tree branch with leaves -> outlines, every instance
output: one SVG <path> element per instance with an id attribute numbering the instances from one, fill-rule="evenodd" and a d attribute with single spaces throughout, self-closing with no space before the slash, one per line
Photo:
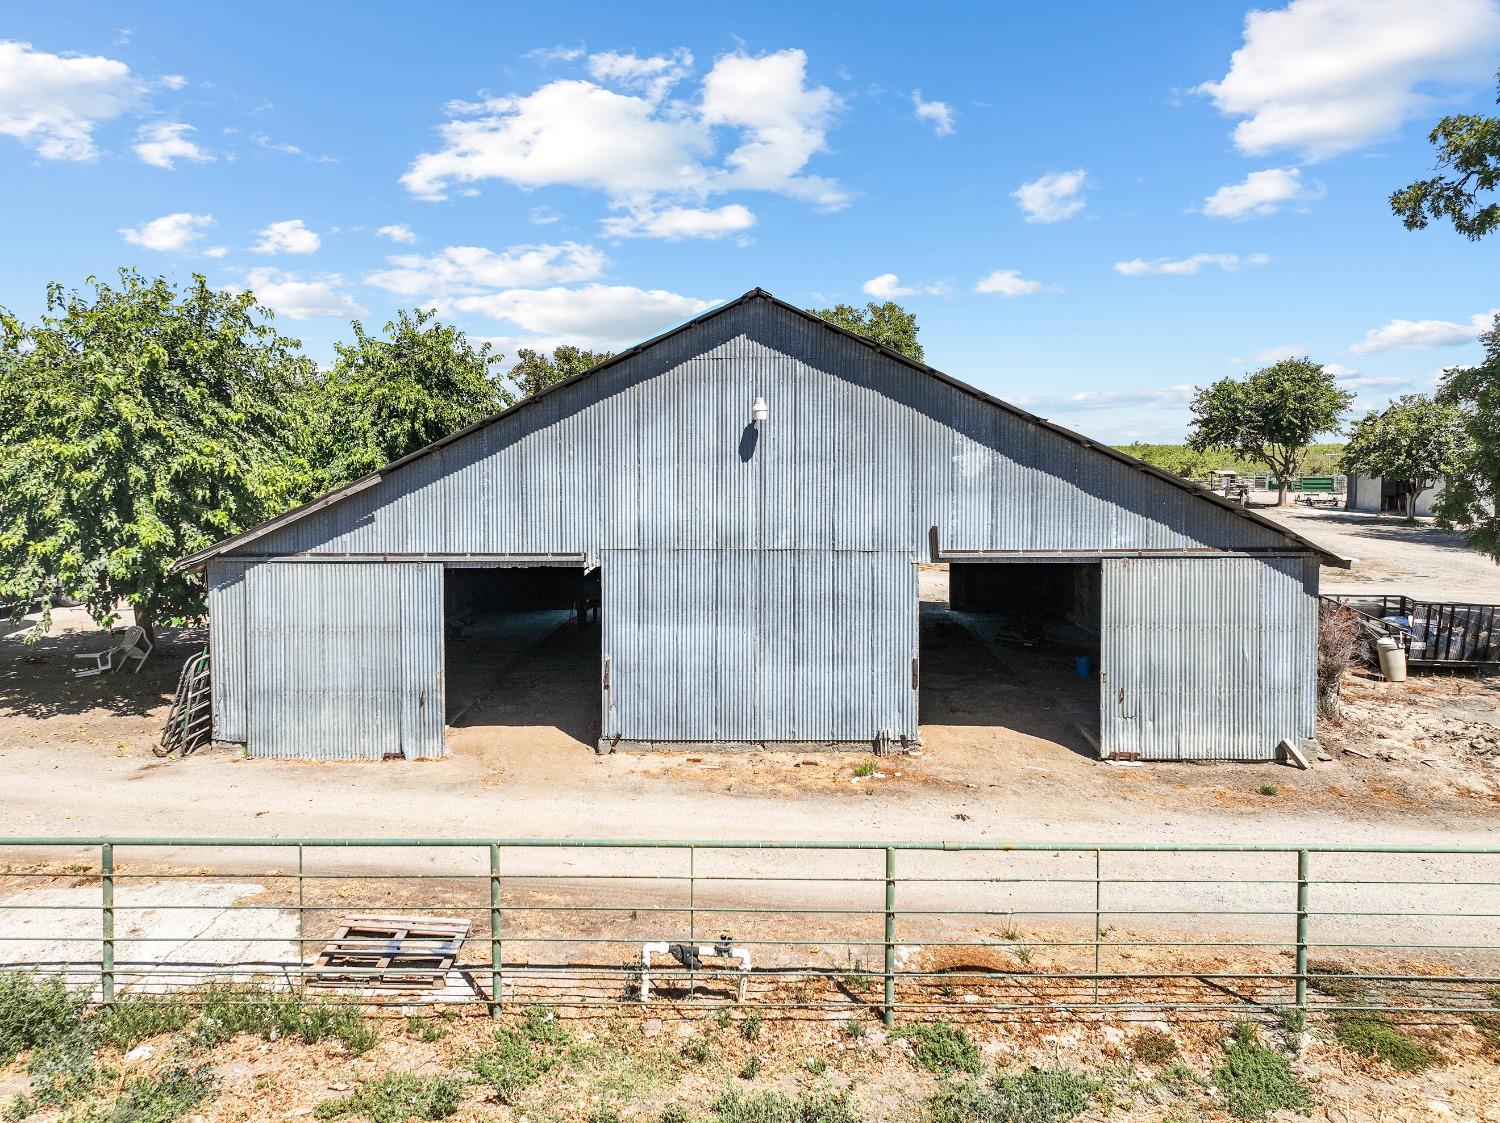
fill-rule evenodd
<path id="1" fill-rule="evenodd" d="M 1466 114 L 1443 117 L 1428 136 L 1436 151 L 1437 169 L 1445 173 L 1412 183 L 1391 195 L 1389 204 L 1408 230 L 1426 229 L 1430 221 L 1449 219 L 1457 232 L 1474 241 L 1500 227 L 1500 202 L 1480 203 L 1480 194 L 1500 189 L 1500 117 Z"/>

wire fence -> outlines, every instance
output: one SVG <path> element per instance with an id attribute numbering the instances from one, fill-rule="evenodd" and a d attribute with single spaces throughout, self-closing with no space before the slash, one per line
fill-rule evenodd
<path id="1" fill-rule="evenodd" d="M 107 1004 L 127 994 L 201 996 L 204 987 L 234 981 L 305 993 L 338 993 L 369 1005 L 472 1004 L 496 1013 L 510 1004 L 613 1008 L 629 1004 L 689 1010 L 744 1002 L 768 1010 L 922 1017 L 962 1009 L 970 1015 L 1172 1012 L 1220 1017 L 1236 1009 L 1375 1010 L 1422 1014 L 1492 1012 L 1500 999 L 1500 848 L 903 842 L 649 841 L 505 839 L 0 839 L 0 967 L 55 974 Z"/>

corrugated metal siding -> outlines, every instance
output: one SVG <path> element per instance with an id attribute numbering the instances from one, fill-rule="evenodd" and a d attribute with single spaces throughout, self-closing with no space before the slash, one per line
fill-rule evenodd
<path id="1" fill-rule="evenodd" d="M 556 552 L 614 559 L 605 568 L 607 642 L 617 687 L 607 696 L 604 734 L 646 740 L 759 738 L 866 739 L 880 729 L 916 735 L 915 697 L 907 686 L 916 633 L 909 556 L 927 557 L 934 525 L 943 550 L 1088 550 L 1281 549 L 1282 536 L 770 304 L 752 300 L 394 471 L 382 481 L 245 546 L 247 555 Z M 424 709 L 424 691 L 442 692 L 441 575 L 372 595 L 375 566 L 357 588 L 343 583 L 352 570 L 281 563 L 247 619 L 251 647 L 264 656 L 249 736 L 288 755 L 371 755 L 394 742 L 416 755 L 441 751 L 441 704 Z M 1269 702 L 1233 694 L 1224 683 L 1249 663 L 1283 658 L 1310 633 L 1270 561 L 1184 561 L 1155 573 L 1180 589 L 1135 590 L 1167 601 L 1169 623 L 1147 603 L 1116 603 L 1126 633 L 1111 641 L 1153 700 L 1144 735 L 1134 720 L 1111 733 L 1166 755 L 1248 752 L 1236 730 L 1284 721 L 1266 707 L 1306 711 L 1303 695 Z M 317 738 L 362 706 L 373 715 L 352 746 Z M 410 603 L 421 630 L 396 642 L 384 602 Z M 339 645 L 383 654 L 369 665 L 324 666 Z M 748 426 L 750 401 L 764 395 L 771 417 L 759 431 Z M 236 692 L 232 659 L 217 666 L 227 704 Z M 236 628 L 233 595 L 225 594 L 218 635 Z M 391 666 L 408 664 L 420 671 L 414 687 L 392 678 Z M 325 676 L 285 676 L 288 660 Z M 1225 618 L 1232 639 L 1206 626 Z M 1114 569 L 1121 591 L 1137 581 Z"/>
<path id="2" fill-rule="evenodd" d="M 603 560 L 604 652 L 611 668 L 604 700 L 603 735 L 645 741 L 722 741 L 871 740 L 883 730 L 896 737 L 917 735 L 916 693 L 912 685 L 912 661 L 916 653 L 916 567 L 909 555 L 886 552 L 671 550 L 607 552 Z"/>
<path id="3" fill-rule="evenodd" d="M 248 626 L 248 751 L 254 756 L 371 761 L 399 753 L 411 757 L 441 757 L 443 742 L 442 618 L 442 566 L 416 563 L 280 563 L 254 566 L 245 581 Z"/>
<path id="4" fill-rule="evenodd" d="M 1136 754 L 1142 759 L 1272 760 L 1280 740 L 1313 735 L 1315 698 L 1313 672 L 1316 638 L 1316 580 L 1309 586 L 1306 560 L 1300 557 L 1273 558 L 1111 559 L 1103 561 L 1101 681 L 1101 736 L 1103 755 Z"/>
<path id="5" fill-rule="evenodd" d="M 779 548 L 927 552 L 929 527 L 940 526 L 943 547 L 958 550 L 1260 548 L 1285 546 L 1281 536 L 1158 479 L 1106 457 L 772 305 L 755 302 L 734 309 L 393 472 L 383 481 L 246 546 L 248 554 L 579 551 L 596 558 L 605 549 Z M 764 395 L 772 416 L 759 433 L 748 427 L 750 401 Z"/>
<path id="6" fill-rule="evenodd" d="M 211 683 L 214 739 L 241 744 L 246 741 L 247 685 L 247 642 L 245 576 L 249 563 L 228 559 L 209 562 L 206 574 L 210 627 Z"/>

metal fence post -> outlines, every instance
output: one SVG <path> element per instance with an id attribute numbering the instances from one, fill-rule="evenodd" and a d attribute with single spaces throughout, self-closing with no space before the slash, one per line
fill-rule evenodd
<path id="1" fill-rule="evenodd" d="M 299 842 L 297 849 L 297 856 L 298 934 L 297 948 L 298 954 L 298 994 L 305 994 L 306 968 L 305 903 L 305 883 L 304 846 Z"/>
<path id="2" fill-rule="evenodd" d="M 1297 1008 L 1305 1012 L 1307 1005 L 1308 957 L 1309 853 L 1305 848 L 1297 851 L 1296 963 L 1295 1003 Z"/>
<path id="3" fill-rule="evenodd" d="M 689 863 L 689 895 L 688 899 L 689 907 L 689 942 L 696 947 L 696 846 L 690 846 L 688 851 Z M 696 984 L 696 975 L 690 966 L 688 978 L 688 989 L 690 998 L 695 994 Z"/>
<path id="4" fill-rule="evenodd" d="M 885 902 L 884 925 L 884 1002 L 883 1019 L 886 1026 L 893 1026 L 895 1015 L 895 964 L 896 880 L 896 850 L 888 846 L 885 850 Z"/>
<path id="5" fill-rule="evenodd" d="M 489 847 L 490 883 L 490 976 L 491 998 L 489 1013 L 491 1017 L 499 1017 L 502 1005 L 502 954 L 501 933 L 502 901 L 500 871 L 500 847 L 492 842 Z"/>
<path id="6" fill-rule="evenodd" d="M 1102 897 L 1101 892 L 1101 852 L 1097 847 L 1094 851 L 1094 890 L 1094 910 L 1095 922 L 1094 945 L 1094 973 L 1093 988 L 1094 1004 L 1098 1006 L 1100 999 L 1100 978 L 1102 961 L 1101 950 L 1102 931 L 1101 914 Z"/>
<path id="7" fill-rule="evenodd" d="M 114 883 L 114 868 L 113 843 L 106 842 L 101 845 L 101 909 L 102 931 L 101 974 L 101 1001 L 105 1004 L 113 1003 L 115 995 Z"/>

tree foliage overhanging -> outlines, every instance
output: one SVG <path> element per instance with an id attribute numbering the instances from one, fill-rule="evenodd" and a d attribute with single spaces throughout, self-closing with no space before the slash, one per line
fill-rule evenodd
<path id="1" fill-rule="evenodd" d="M 808 309 L 809 312 L 839 327 L 865 337 L 918 362 L 924 361 L 924 350 L 917 337 L 920 330 L 915 315 L 898 304 L 890 301 L 878 304 L 872 301 L 862 308 L 842 303 L 826 309 Z"/>
<path id="2" fill-rule="evenodd" d="M 306 486 L 297 449 L 299 425 L 288 423 L 288 403 L 299 399 L 314 370 L 297 341 L 278 334 L 250 293 L 226 294 L 196 275 L 181 293 L 167 281 L 122 269 L 117 284 L 90 278 L 79 291 L 49 285 L 45 314 L 33 325 L 0 311 L 0 598 L 17 615 L 43 608 L 59 595 L 80 600 L 103 626 L 114 622 L 118 602 L 130 603 L 141 626 L 201 611 L 202 589 L 196 578 L 168 572 L 175 560 L 283 509 L 301 498 Z"/>
<path id="3" fill-rule="evenodd" d="M 1500 563 L 1500 314 L 1496 315 L 1489 330 L 1479 337 L 1485 349 L 1485 357 L 1477 366 L 1447 370 L 1440 381 L 1438 400 L 1462 408 L 1469 449 L 1460 470 L 1449 476 L 1436 510 L 1444 523 L 1466 530 L 1469 543 Z"/>
<path id="4" fill-rule="evenodd" d="M 1288 358 L 1246 375 L 1243 379 L 1226 378 L 1198 391 L 1191 405 L 1193 427 L 1188 444 L 1199 451 L 1215 445 L 1229 448 L 1265 464 L 1279 482 L 1278 504 L 1285 505 L 1289 480 L 1300 473 L 1304 456 L 1317 436 L 1337 430 L 1353 399 L 1352 393 L 1338 389 L 1334 377 L 1322 365 L 1305 358 Z"/>
<path id="5" fill-rule="evenodd" d="M 1463 114 L 1443 117 L 1428 136 L 1436 151 L 1436 164 L 1442 174 L 1414 182 L 1392 194 L 1389 204 L 1407 229 L 1425 229 L 1433 220 L 1449 219 L 1457 232 L 1474 241 L 1500 227 L 1500 201 L 1481 202 L 1481 194 L 1500 191 L 1500 117 Z"/>

